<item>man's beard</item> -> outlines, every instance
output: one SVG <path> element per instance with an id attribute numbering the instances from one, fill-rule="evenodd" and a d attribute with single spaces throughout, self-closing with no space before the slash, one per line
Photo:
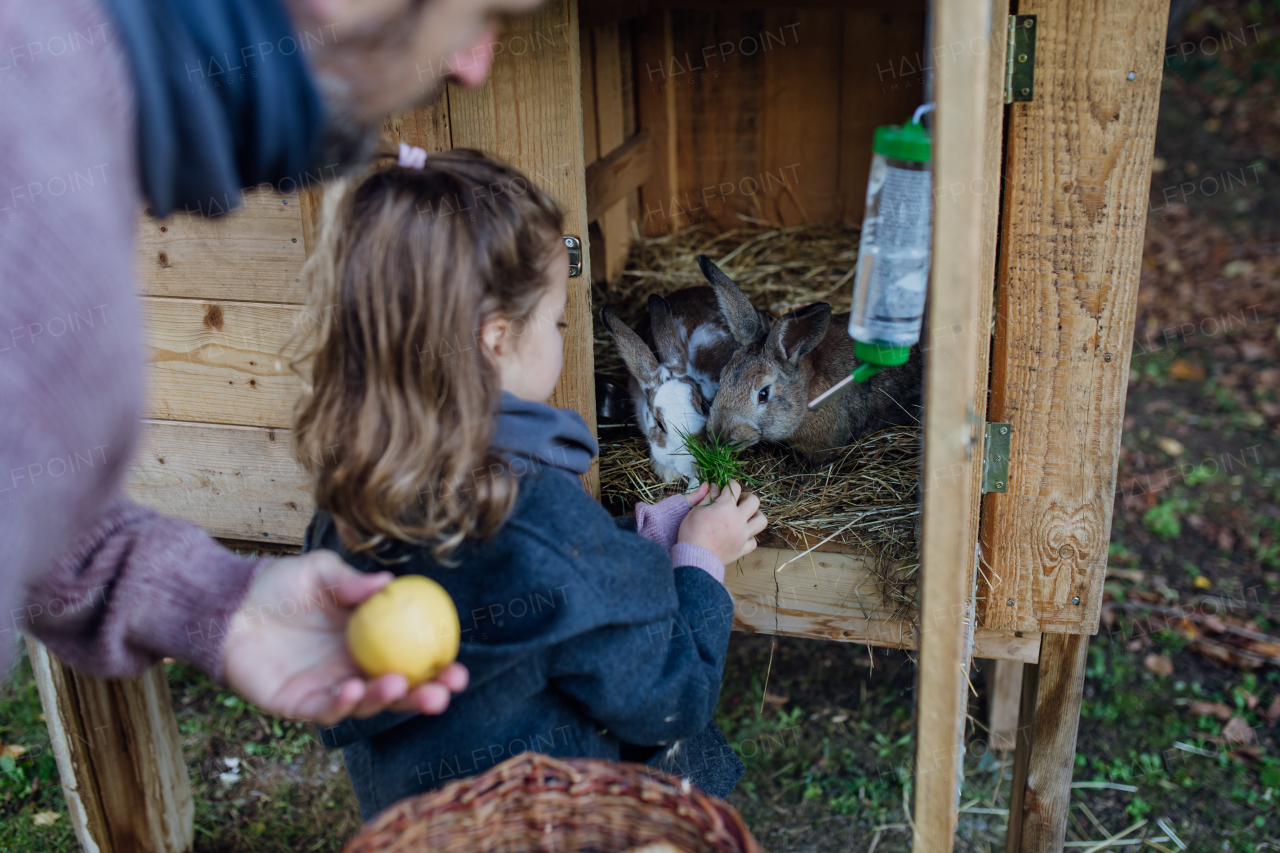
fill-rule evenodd
<path id="1" fill-rule="evenodd" d="M 377 125 L 358 125 L 339 109 L 330 103 L 320 137 L 318 155 L 323 174 L 329 178 L 339 177 L 362 168 L 372 159 L 380 141 Z"/>

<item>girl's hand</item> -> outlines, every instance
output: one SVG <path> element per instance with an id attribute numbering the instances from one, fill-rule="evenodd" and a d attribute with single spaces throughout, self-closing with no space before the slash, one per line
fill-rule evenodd
<path id="1" fill-rule="evenodd" d="M 696 544 L 715 554 L 726 566 L 756 549 L 756 536 L 766 528 L 767 520 L 759 511 L 760 501 L 756 495 L 743 491 L 738 481 L 730 481 L 726 488 L 719 490 L 711 504 L 693 507 L 681 525 L 677 542 Z"/>
<path id="2" fill-rule="evenodd" d="M 719 490 L 714 487 L 710 482 L 703 482 L 697 489 L 684 495 L 690 508 L 697 506 L 702 503 L 707 499 L 709 495 L 714 498 L 713 490 L 717 495 Z"/>
<path id="3" fill-rule="evenodd" d="M 325 727 L 348 717 L 367 717 L 384 710 L 439 714 L 447 708 L 452 694 L 466 689 L 469 674 L 463 665 L 454 662 L 436 680 L 409 690 L 405 676 L 395 674 L 369 680 L 360 671 L 346 647 L 345 630 L 353 608 L 394 579 L 390 572 L 367 574 L 355 571 L 330 550 L 277 559 L 260 570 L 232 621 L 223 653 L 226 682 L 240 695 L 272 714 L 311 720 Z"/>

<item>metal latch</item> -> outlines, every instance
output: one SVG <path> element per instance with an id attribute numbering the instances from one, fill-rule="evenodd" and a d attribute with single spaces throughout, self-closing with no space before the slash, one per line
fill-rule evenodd
<path id="1" fill-rule="evenodd" d="M 1037 15 L 1009 15 L 1008 21 L 1007 58 L 1005 78 L 1004 100 L 1006 104 L 1032 101 L 1034 96 L 1034 73 L 1037 21 Z"/>
<path id="2" fill-rule="evenodd" d="M 1005 493 L 1008 489 L 1008 477 L 1012 427 L 1010 423 L 987 423 L 984 442 L 982 493 Z"/>
<path id="3" fill-rule="evenodd" d="M 578 277 L 582 275 L 583 270 L 582 247 L 580 238 L 575 235 L 564 235 L 564 242 L 568 251 L 569 261 L 569 277 Z"/>

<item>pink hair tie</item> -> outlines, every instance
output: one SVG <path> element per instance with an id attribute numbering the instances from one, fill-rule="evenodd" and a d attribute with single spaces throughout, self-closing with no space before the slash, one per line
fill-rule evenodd
<path id="1" fill-rule="evenodd" d="M 422 148 L 403 143 L 399 143 L 398 165 L 405 168 L 421 169 L 424 168 L 427 157 L 427 152 Z"/>

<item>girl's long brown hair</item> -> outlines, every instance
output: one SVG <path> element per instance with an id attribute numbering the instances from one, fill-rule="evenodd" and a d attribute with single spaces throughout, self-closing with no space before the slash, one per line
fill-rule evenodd
<path id="1" fill-rule="evenodd" d="M 347 548 L 377 552 L 389 540 L 431 545 L 440 560 L 465 539 L 489 536 L 504 522 L 516 497 L 515 479 L 489 448 L 500 391 L 499 373 L 480 349 L 478 330 L 489 317 L 528 318 L 544 292 L 564 217 L 555 202 L 516 170 L 468 149 L 430 155 L 423 170 L 384 166 L 326 189 L 318 249 L 303 272 L 310 289 L 303 323 L 288 345 L 305 390 L 294 411 L 294 442 L 299 461 L 313 477 L 316 505 L 330 513 Z"/>

